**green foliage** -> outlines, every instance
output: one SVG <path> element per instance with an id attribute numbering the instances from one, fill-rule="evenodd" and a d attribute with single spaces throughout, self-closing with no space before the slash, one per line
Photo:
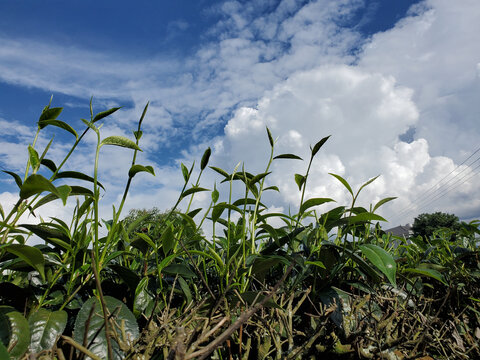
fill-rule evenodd
<path id="1" fill-rule="evenodd" d="M 140 171 L 156 176 L 152 166 L 135 164 L 148 105 L 143 110 L 133 139 L 116 136 L 101 137 L 101 121 L 108 121 L 119 108 L 108 109 L 94 114 L 92 104 L 84 132 L 78 132 L 65 122 L 58 120 L 62 108 L 50 108 L 50 103 L 41 114 L 35 138 L 48 126 L 75 135 L 71 149 L 58 165 L 47 158 L 52 141 L 44 149 L 38 148 L 35 139 L 28 149 L 28 161 L 24 174 L 5 171 L 19 187 L 19 200 L 8 215 L 0 210 L 0 357 L 16 359 L 24 356 L 43 358 L 102 359 L 234 358 L 241 359 L 319 358 L 340 355 L 355 358 L 389 357 L 402 353 L 414 358 L 428 352 L 438 358 L 460 353 L 460 344 L 478 358 L 480 352 L 474 342 L 479 330 L 480 268 L 478 246 L 479 222 L 437 226 L 426 236 L 406 240 L 393 238 L 382 231 L 380 223 L 387 220 L 376 212 L 395 197 L 387 197 L 369 206 L 358 206 L 359 194 L 379 176 L 371 178 L 355 189 L 343 176 L 331 174 L 351 197 L 349 204 L 336 204 L 330 197 L 306 197 L 311 168 L 319 151 L 328 144 L 328 135 L 310 148 L 310 158 L 305 170 L 292 179 L 298 187 L 300 203 L 287 214 L 270 212 L 262 198 L 266 190 L 281 191 L 271 181 L 274 161 L 303 161 L 296 154 L 276 154 L 276 140 L 267 127 L 265 140 L 271 145 L 262 172 L 252 175 L 240 162 L 231 170 L 208 165 L 213 151 L 208 147 L 197 163 L 179 165 L 184 182 L 175 204 L 166 212 L 157 208 L 131 210 L 125 218 L 121 214 L 129 190 Z M 112 219 L 100 219 L 99 206 L 105 188 L 99 179 L 98 158 L 103 145 L 120 146 L 132 150 L 132 164 L 126 176 L 127 182 L 120 203 L 113 205 Z M 76 171 L 73 163 L 66 172 L 64 167 L 88 131 L 93 131 L 97 142 L 92 161 L 93 177 Z M 45 204 L 59 200 L 75 203 L 70 222 L 54 218 L 34 224 L 19 224 L 21 215 L 39 213 Z M 199 192 L 211 192 L 209 204 L 193 209 L 193 199 Z M 221 177 L 213 184 L 201 185 L 203 171 L 212 171 Z M 30 246 L 26 241 L 32 234 L 43 240 L 43 245 Z M 450 324 L 439 334 L 436 323 Z M 100 237 L 99 226 L 104 226 L 106 234 Z M 463 320 L 450 314 L 461 312 Z M 209 229 L 207 238 L 202 229 Z"/>

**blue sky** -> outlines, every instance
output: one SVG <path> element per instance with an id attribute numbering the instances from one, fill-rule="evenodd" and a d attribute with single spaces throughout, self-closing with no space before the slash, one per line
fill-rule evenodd
<path id="1" fill-rule="evenodd" d="M 137 176 L 126 207 L 158 207 L 165 210 L 175 202 L 181 180 L 180 161 L 190 165 L 209 146 L 213 148 L 212 164 L 230 171 L 241 160 L 249 172 L 262 172 L 267 157 L 266 124 L 278 139 L 278 153 L 291 152 L 306 157 L 309 145 L 328 135 L 333 135 L 317 162 L 307 195 L 336 198 L 339 203 L 347 203 L 348 195 L 328 173 L 339 173 L 356 187 L 373 176 L 382 175 L 361 197 L 364 206 L 390 195 L 400 198 L 384 208 L 384 214 L 393 224 L 411 222 L 419 212 L 450 211 L 465 219 L 480 218 L 480 189 L 477 175 L 478 153 L 462 164 L 479 146 L 480 47 L 478 43 L 480 4 L 474 0 L 466 0 L 459 4 L 447 0 L 403 1 L 322 0 L 314 1 L 286 0 L 202 1 L 196 0 L 116 2 L 82 1 L 4 1 L 0 2 L 0 167 L 20 172 L 26 161 L 26 146 L 31 142 L 39 114 L 53 93 L 53 105 L 65 107 L 61 118 L 81 130 L 80 118 L 88 118 L 88 103 L 91 95 L 96 112 L 114 106 L 124 106 L 102 129 L 105 135 L 130 135 L 147 100 L 151 105 L 145 121 L 142 163 L 155 166 L 157 177 Z M 104 200 L 105 215 L 119 198 L 130 161 L 129 151 L 105 151 L 102 155 L 101 175 L 108 187 Z M 277 163 L 270 181 L 279 186 L 281 193 L 266 199 L 272 208 L 287 211 L 296 207 L 300 198 L 292 174 L 304 171 L 305 164 Z M 88 138 L 80 153 L 73 160 L 77 169 L 91 174 L 92 138 Z M 6 208 L 16 199 L 15 185 L 7 175 L 1 177 L 0 203 Z M 57 133 L 51 155 L 58 160 L 66 150 L 70 137 Z M 68 208 L 53 206 L 45 209 L 45 216 L 67 214 Z M 204 186 L 212 188 L 216 175 L 206 173 Z M 48 142 L 52 133 L 48 132 L 38 140 L 40 148 Z M 205 193 L 197 198 L 198 206 L 204 206 L 208 198 Z"/>

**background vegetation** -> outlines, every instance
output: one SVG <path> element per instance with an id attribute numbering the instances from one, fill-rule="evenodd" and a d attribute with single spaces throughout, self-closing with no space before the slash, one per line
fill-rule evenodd
<path id="1" fill-rule="evenodd" d="M 151 166 L 135 163 L 142 134 L 141 127 L 148 105 L 144 109 L 133 139 L 115 136 L 102 138 L 99 125 L 119 108 L 113 108 L 94 115 L 93 108 L 81 134 L 57 117 L 63 109 L 49 106 L 42 111 L 32 145 L 28 147 L 29 158 L 24 175 L 6 171 L 19 187 L 19 200 L 9 214 L 0 209 L 0 358 L 15 359 L 37 358 L 48 359 L 236 359 L 375 358 L 403 359 L 420 357 L 472 359 L 479 357 L 480 311 L 478 240 L 479 222 L 463 223 L 406 239 L 393 237 L 382 230 L 380 223 L 386 220 L 376 213 L 382 205 L 395 199 L 391 196 L 367 207 L 357 203 L 359 193 L 377 178 L 372 178 L 355 190 L 339 175 L 331 174 L 351 194 L 351 201 L 321 212 L 322 205 L 336 202 L 330 198 L 305 198 L 310 169 L 328 136 L 312 146 L 305 172 L 294 177 L 301 199 L 296 214 L 271 213 L 262 202 L 264 192 L 279 192 L 275 185 L 266 186 L 273 161 L 301 161 L 295 154 L 276 154 L 274 137 L 267 128 L 265 134 L 271 150 L 262 173 L 252 174 L 239 164 L 232 173 L 209 164 L 210 148 L 200 157 L 198 177 L 192 177 L 196 165 L 181 165 L 184 184 L 177 200 L 168 212 L 136 210 L 123 219 L 122 212 L 126 197 L 136 175 L 140 172 L 155 174 Z M 120 204 L 113 204 L 112 219 L 104 220 L 99 217 L 99 205 L 104 189 L 98 176 L 98 158 L 102 147 L 108 145 L 132 149 L 132 163 Z M 52 141 L 43 149 L 36 148 L 38 133 L 48 126 L 54 126 L 70 133 L 75 139 L 66 157 L 57 165 L 47 156 Z M 95 133 L 97 140 L 92 177 L 80 172 L 62 169 L 88 131 Z M 65 202 L 70 198 L 76 203 L 69 222 L 54 217 L 35 225 L 20 223 L 22 214 L 33 214 L 50 201 Z M 200 181 L 204 171 L 214 171 L 229 190 L 221 202 L 217 186 L 202 187 Z M 192 209 L 192 199 L 198 192 L 209 192 L 211 197 L 207 208 Z M 45 244 L 32 246 L 26 242 L 32 234 L 42 239 Z M 234 186 L 243 188 L 241 198 L 234 198 Z M 273 227 L 271 219 L 279 219 L 283 226 Z M 211 227 L 212 236 L 205 236 L 202 229 Z"/>

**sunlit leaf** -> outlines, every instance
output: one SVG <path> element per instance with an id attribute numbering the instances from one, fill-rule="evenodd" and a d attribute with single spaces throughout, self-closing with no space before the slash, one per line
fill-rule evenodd
<path id="1" fill-rule="evenodd" d="M 41 308 L 29 316 L 28 321 L 31 335 L 30 350 L 35 354 L 39 353 L 46 350 L 50 350 L 56 343 L 58 339 L 62 334 L 67 324 L 68 317 L 66 312 L 62 310 L 58 311 L 51 311 Z"/>
<path id="2" fill-rule="evenodd" d="M 57 180 L 57 179 L 68 178 L 82 180 L 94 183 L 94 178 L 80 172 L 72 171 L 64 171 L 56 174 L 54 179 Z M 101 183 L 97 181 L 97 185 L 101 187 L 101 188 L 105 190 L 104 186 Z"/>
<path id="3" fill-rule="evenodd" d="M 181 168 L 182 174 L 184 178 L 185 183 L 187 183 L 189 179 L 189 172 L 187 167 L 182 163 L 181 164 Z"/>
<path id="4" fill-rule="evenodd" d="M 142 151 L 135 142 L 125 137 L 119 136 L 110 136 L 101 141 L 100 146 L 107 145 L 111 145 L 116 146 Z"/>
<path id="5" fill-rule="evenodd" d="M 349 184 L 348 183 L 344 178 L 339 175 L 331 173 L 328 173 L 333 176 L 342 183 L 352 196 L 352 197 L 354 196 L 353 191 Z"/>
<path id="6" fill-rule="evenodd" d="M 40 128 L 43 128 L 49 125 L 57 127 L 67 131 L 73 135 L 74 135 L 76 139 L 78 139 L 78 135 L 76 131 L 68 124 L 65 122 L 59 120 L 51 119 L 47 119 L 45 120 L 39 121 L 38 125 L 39 125 Z"/>
<path id="7" fill-rule="evenodd" d="M 133 164 L 129 171 L 129 177 L 134 177 L 137 173 L 141 172 L 145 172 L 149 173 L 154 176 L 155 176 L 154 170 L 152 166 L 146 166 L 135 164 L 134 166 Z"/>
<path id="8" fill-rule="evenodd" d="M 418 268 L 407 268 L 403 269 L 403 271 L 420 276 L 423 276 L 432 278 L 440 282 L 446 286 L 448 286 L 448 285 L 443 276 L 439 271 L 433 269 L 416 267 Z"/>
<path id="9" fill-rule="evenodd" d="M 12 307 L 8 306 L 0 306 L 0 343 L 9 349 L 9 357 L 4 357 L 0 356 L 0 359 L 20 359 L 25 353 L 27 351 L 30 344 L 30 332 L 27 320 L 25 318 L 22 314 Z"/>
<path id="10" fill-rule="evenodd" d="M 44 257 L 41 251 L 34 247 L 26 245 L 18 244 L 9 244 L 5 246 L 4 245 L 3 249 L 15 255 L 24 261 L 33 268 L 38 271 L 41 276 L 44 281 L 45 279 L 45 273 L 44 269 L 45 261 Z"/>
<path id="11" fill-rule="evenodd" d="M 37 151 L 30 145 L 28 145 L 29 160 L 31 166 L 34 171 L 36 171 L 40 165 L 40 160 Z"/>
<path id="12" fill-rule="evenodd" d="M 378 208 L 384 204 L 397 198 L 398 197 L 388 197 L 379 201 L 373 208 L 372 212 L 375 212 Z"/>
<path id="13" fill-rule="evenodd" d="M 300 174 L 295 174 L 294 177 L 295 177 L 295 181 L 300 191 L 302 188 L 302 187 L 306 180 L 304 176 Z"/>
<path id="14" fill-rule="evenodd" d="M 365 244 L 358 246 L 367 259 L 373 264 L 384 274 L 385 274 L 392 285 L 396 286 L 396 263 L 392 255 L 379 246 L 372 244 Z"/>
<path id="15" fill-rule="evenodd" d="M 52 108 L 46 107 L 42 113 L 39 119 L 39 123 L 46 120 L 53 120 L 57 118 L 60 114 L 62 112 L 63 108 L 55 107 L 57 108 Z"/>
<path id="16" fill-rule="evenodd" d="M 121 108 L 122 107 L 116 107 L 99 113 L 95 115 L 92 122 L 94 123 L 112 114 Z"/>
<path id="17" fill-rule="evenodd" d="M 216 167 L 210 166 L 210 168 L 223 176 L 227 178 L 230 178 L 230 176 L 227 172 L 220 168 Z"/>
<path id="18" fill-rule="evenodd" d="M 45 191 L 49 191 L 59 196 L 59 194 L 55 186 L 48 180 L 40 174 L 31 174 L 25 181 L 20 188 L 20 198 L 25 199 L 29 198 L 30 196 L 35 195 L 41 193 Z"/>
<path id="19" fill-rule="evenodd" d="M 354 224 L 363 222 L 376 221 L 386 221 L 384 222 L 388 221 L 379 215 L 368 212 L 365 212 L 348 218 L 348 223 L 350 224 Z"/>

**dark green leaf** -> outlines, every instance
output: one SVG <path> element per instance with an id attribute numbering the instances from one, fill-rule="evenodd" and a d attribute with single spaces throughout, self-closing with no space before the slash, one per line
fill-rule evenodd
<path id="1" fill-rule="evenodd" d="M 265 172 L 267 173 L 262 173 L 254 176 L 249 182 L 249 185 L 252 186 L 270 174 L 272 172 Z"/>
<path id="2" fill-rule="evenodd" d="M 165 255 L 166 256 L 168 252 L 174 248 L 175 244 L 175 239 L 171 226 L 167 226 L 165 230 L 162 234 L 160 240 L 161 245 L 162 243 L 162 248 Z"/>
<path id="3" fill-rule="evenodd" d="M 120 109 L 122 107 L 116 107 L 105 111 L 101 112 L 97 114 L 96 114 L 92 122 L 94 123 L 110 115 Z"/>
<path id="4" fill-rule="evenodd" d="M 180 276 L 179 278 L 178 276 L 178 281 L 182 290 L 185 295 L 187 304 L 190 304 L 192 300 L 192 295 L 187 282 Z"/>
<path id="5" fill-rule="evenodd" d="M 41 238 L 48 243 L 51 244 L 58 248 L 57 244 L 51 241 L 52 238 L 59 239 L 69 244 L 71 241 L 67 234 L 44 224 L 20 224 L 19 227 L 23 227 L 30 231 Z"/>
<path id="6" fill-rule="evenodd" d="M 104 324 L 104 317 L 101 304 L 97 298 L 93 296 L 86 301 L 78 313 L 75 323 L 74 329 L 73 338 L 79 344 L 83 344 L 84 335 L 86 332 L 87 344 L 93 343 L 88 349 L 94 354 L 103 359 L 108 359 L 108 354 L 106 336 Z M 121 337 L 123 332 L 125 335 L 125 345 L 132 345 L 139 335 L 138 326 L 134 315 L 124 303 L 110 296 L 105 296 L 104 298 L 108 311 L 111 315 L 111 320 L 109 323 Z M 125 355 L 121 349 L 115 337 L 110 337 L 113 353 L 113 360 L 120 360 L 125 358 Z M 94 308 L 92 316 L 90 317 L 93 305 Z M 85 329 L 88 322 L 88 330 Z"/>
<path id="7" fill-rule="evenodd" d="M 352 197 L 354 196 L 353 191 L 349 184 L 348 183 L 344 178 L 339 175 L 331 173 L 328 173 L 333 176 L 342 183 L 352 196 Z"/>
<path id="8" fill-rule="evenodd" d="M 203 208 L 199 208 L 195 209 L 191 211 L 187 214 L 189 217 L 193 219 L 202 209 Z"/>
<path id="9" fill-rule="evenodd" d="M 93 196 L 93 192 L 90 190 L 83 187 L 77 186 L 70 186 L 71 192 L 70 190 L 69 196 L 83 195 L 86 196 Z M 43 205 L 47 203 L 55 200 L 59 198 L 57 195 L 53 194 L 49 193 L 51 194 L 46 195 L 35 204 L 32 208 L 32 210 L 34 210 Z"/>
<path id="10" fill-rule="evenodd" d="M 217 221 L 225 209 L 229 209 L 237 212 L 241 215 L 243 215 L 243 211 L 239 208 L 236 206 L 223 202 L 216 204 L 213 208 L 211 214 L 212 219 L 214 222 Z"/>
<path id="11" fill-rule="evenodd" d="M 329 138 L 332 135 L 328 135 L 330 136 L 325 137 L 315 144 L 315 146 L 313 147 L 311 155 L 312 157 L 313 158 L 324 144 Z"/>
<path id="12" fill-rule="evenodd" d="M 29 198 L 30 196 L 38 194 L 47 191 L 51 192 L 59 196 L 59 194 L 55 186 L 51 182 L 41 175 L 37 174 L 32 174 L 27 178 L 23 184 L 20 189 L 20 198 L 25 199 Z"/>
<path id="13" fill-rule="evenodd" d="M 376 266 L 382 273 L 386 275 L 391 284 L 396 287 L 396 263 L 392 255 L 379 246 L 372 244 L 366 244 L 358 246 L 360 249 L 370 262 Z"/>
<path id="14" fill-rule="evenodd" d="M 119 136 L 110 136 L 101 141 L 100 146 L 107 145 L 112 145 L 131 149 L 135 150 L 142 151 L 135 142 L 125 137 Z"/>
<path id="15" fill-rule="evenodd" d="M 3 343 L 1 341 L 0 344 L 0 359 L 9 360 L 11 360 L 10 354 L 8 353 L 7 349 Z"/>
<path id="16" fill-rule="evenodd" d="M 305 177 L 303 175 L 299 174 L 295 174 L 295 181 L 299 189 L 300 190 L 301 190 L 303 185 L 305 182 Z"/>
<path id="17" fill-rule="evenodd" d="M 63 109 L 64 108 L 52 108 L 46 107 L 42 113 L 39 119 L 39 123 L 43 121 L 47 120 L 51 120 L 55 119 L 59 116 Z M 39 125 L 40 129 L 43 128 L 43 127 Z"/>
<path id="18" fill-rule="evenodd" d="M 282 154 L 274 157 L 274 159 L 290 159 L 303 160 L 302 158 L 296 155 L 292 154 Z"/>
<path id="19" fill-rule="evenodd" d="M 243 293 L 242 292 L 241 296 L 244 301 L 251 306 L 262 301 L 265 297 L 266 296 L 260 293 L 261 292 L 252 291 L 248 291 Z M 273 299 L 269 299 L 264 305 L 265 307 L 269 307 L 273 308 L 282 309 L 279 305 L 277 305 Z"/>
<path id="20" fill-rule="evenodd" d="M 35 355 L 45 350 L 49 350 L 54 346 L 66 327 L 68 317 L 66 312 L 62 310 L 54 312 L 41 308 L 34 313 L 30 315 L 28 320 L 31 336 L 30 349 Z"/>
<path id="21" fill-rule="evenodd" d="M 148 289 L 149 277 L 145 277 L 140 280 L 135 290 L 135 295 L 133 307 L 133 311 L 134 315 L 138 318 L 141 314 L 154 299 L 152 295 L 149 293 Z"/>
<path id="22" fill-rule="evenodd" d="M 267 134 L 269 141 L 270 144 L 273 149 L 274 146 L 274 140 L 270 131 L 268 127 L 266 127 Z"/>
<path id="23" fill-rule="evenodd" d="M 82 173 L 74 171 L 64 171 L 56 174 L 54 180 L 65 178 L 68 178 L 82 180 L 94 183 L 94 178 Z M 105 190 L 104 186 L 99 182 L 97 182 L 97 185 L 101 187 L 101 188 Z"/>
<path id="24" fill-rule="evenodd" d="M 216 186 L 212 192 L 211 197 L 214 204 L 218 201 L 219 196 L 219 192 L 217 191 Z"/>
<path id="25" fill-rule="evenodd" d="M 379 201 L 374 207 L 372 211 L 373 212 L 375 212 L 378 208 L 384 204 L 397 198 L 398 197 L 388 197 L 386 198 L 385 198 Z"/>
<path id="26" fill-rule="evenodd" d="M 124 283 L 128 285 L 129 289 L 133 290 L 136 289 L 140 280 L 137 274 L 129 268 L 127 267 L 116 264 L 112 264 L 108 267 L 113 270 Z"/>
<path id="27" fill-rule="evenodd" d="M 145 166 L 136 164 L 132 166 L 129 171 L 129 177 L 133 177 L 139 172 L 145 172 L 149 173 L 154 176 L 155 176 L 154 170 L 152 166 Z"/>
<path id="28" fill-rule="evenodd" d="M 313 198 L 304 202 L 301 206 L 299 212 L 300 216 L 302 214 L 308 209 L 314 206 L 316 206 L 329 202 L 334 202 L 334 200 L 330 198 Z"/>
<path id="29" fill-rule="evenodd" d="M 444 278 L 442 274 L 436 270 L 427 268 L 422 268 L 418 267 L 416 268 L 407 268 L 403 270 L 403 271 L 414 274 L 416 275 L 429 277 L 434 279 L 440 282 L 446 286 L 448 286 L 448 285 Z"/>
<path id="30" fill-rule="evenodd" d="M 321 268 L 326 269 L 325 265 L 320 261 L 305 261 L 305 264 L 308 264 L 320 267 Z"/>
<path id="31" fill-rule="evenodd" d="M 197 275 L 193 272 L 192 272 L 188 266 L 184 264 L 172 264 L 167 266 L 162 270 L 166 273 L 177 275 L 185 277 L 194 277 Z"/>
<path id="32" fill-rule="evenodd" d="M 43 128 L 49 125 L 57 127 L 67 131 L 73 135 L 74 135 L 76 139 L 78 139 L 78 135 L 76 131 L 68 124 L 65 122 L 59 120 L 51 119 L 47 119 L 45 120 L 39 121 L 38 125 L 39 123 L 40 128 Z"/>
<path id="33" fill-rule="evenodd" d="M 13 172 L 2 170 L 4 172 L 12 176 L 14 179 L 18 187 L 21 188 L 22 186 L 22 180 L 20 176 Z"/>
<path id="34" fill-rule="evenodd" d="M 349 224 L 354 224 L 363 222 L 376 221 L 388 221 L 379 215 L 367 212 L 363 212 L 365 213 L 361 213 L 358 215 L 353 216 L 347 219 Z"/>
<path id="35" fill-rule="evenodd" d="M 204 170 L 208 164 L 210 156 L 211 156 L 211 149 L 209 146 L 204 153 L 201 160 L 201 170 Z"/>
<path id="36" fill-rule="evenodd" d="M 230 178 L 230 175 L 222 169 L 217 167 L 210 166 L 211 169 L 218 173 L 226 178 Z"/>
<path id="37" fill-rule="evenodd" d="M 280 192 L 279 188 L 276 186 L 271 186 L 266 188 L 265 187 L 264 191 L 270 190 L 274 190 L 275 191 Z"/>
<path id="38" fill-rule="evenodd" d="M 182 174 L 184 178 L 185 183 L 187 183 L 189 179 L 189 172 L 187 167 L 182 163 L 181 162 L 181 166 Z"/>
<path id="39" fill-rule="evenodd" d="M 202 188 L 200 187 L 195 186 L 191 188 L 184 191 L 181 195 L 182 198 L 188 197 L 187 196 L 198 192 L 209 191 L 209 189 Z"/>
<path id="40" fill-rule="evenodd" d="M 58 197 L 62 200 L 64 207 L 66 204 L 66 202 L 68 197 L 71 193 L 72 189 L 69 185 L 60 185 L 62 186 L 57 187 Z"/>
<path id="41" fill-rule="evenodd" d="M 0 344 L 2 344 L 8 349 L 10 349 L 10 356 L 14 359 L 20 359 L 28 349 L 30 342 L 30 332 L 27 320 L 23 316 L 20 312 L 16 311 L 13 307 L 7 306 L 0 306 Z"/>
<path id="42" fill-rule="evenodd" d="M 43 158 L 45 159 L 43 159 L 41 160 L 41 164 L 45 166 L 53 172 L 57 171 L 57 168 L 55 164 L 52 160 Z"/>
<path id="43" fill-rule="evenodd" d="M 44 281 L 45 279 L 45 274 L 44 270 L 45 260 L 41 251 L 37 248 L 25 245 L 19 244 L 9 244 L 5 246 L 4 245 L 3 249 L 15 255 L 20 258 L 32 267 L 37 271 L 38 271 Z"/>

